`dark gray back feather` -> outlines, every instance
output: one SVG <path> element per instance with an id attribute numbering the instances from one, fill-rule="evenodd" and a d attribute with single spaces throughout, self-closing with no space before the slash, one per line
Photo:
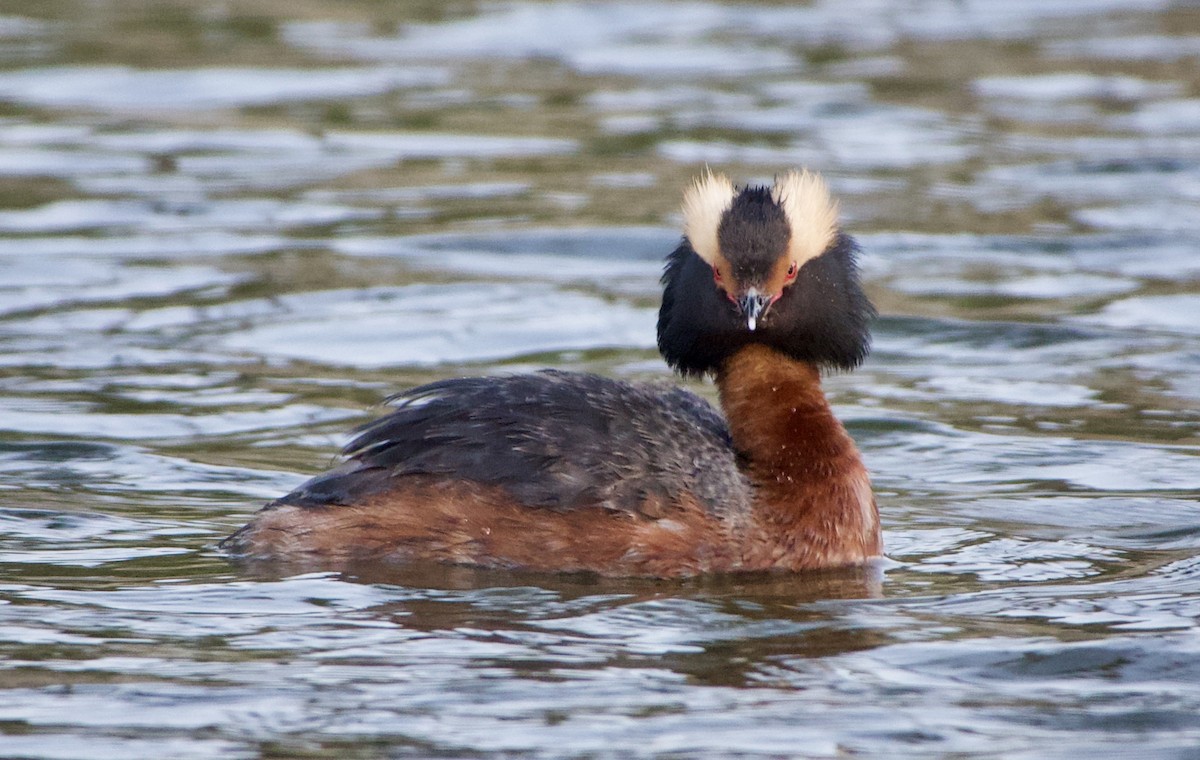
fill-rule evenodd
<path id="1" fill-rule="evenodd" d="M 679 387 L 628 384 L 594 375 L 549 371 L 514 376 L 448 379 L 406 391 L 389 399 L 395 411 L 364 426 L 343 452 L 351 459 L 331 472 L 316 477 L 280 501 L 295 504 L 350 503 L 400 485 L 398 479 L 411 475 L 434 475 L 500 486 L 526 506 L 564 510 L 593 506 L 633 512 L 648 500 L 674 500 L 689 492 L 714 514 L 725 516 L 743 514 L 750 508 L 750 487 L 738 468 L 724 419 L 706 401 Z"/>

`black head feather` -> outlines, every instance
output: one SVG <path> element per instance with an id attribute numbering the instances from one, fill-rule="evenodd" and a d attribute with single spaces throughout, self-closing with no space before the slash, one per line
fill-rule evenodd
<path id="1" fill-rule="evenodd" d="M 754 331 L 750 331 L 736 307 L 714 283 L 712 269 L 695 251 L 686 237 L 668 257 L 662 279 L 664 290 L 657 330 L 659 348 L 666 362 L 684 375 L 700 375 L 718 370 L 726 358 L 751 343 L 768 346 L 794 359 L 826 368 L 851 369 L 861 364 L 870 349 L 870 324 L 877 313 L 861 287 L 856 258 L 858 247 L 851 237 L 839 231 L 825 251 L 803 263 L 793 283 L 786 288 Z M 790 231 L 786 217 L 764 188 L 743 189 L 724 216 L 717 231 L 722 253 L 735 269 L 731 274 L 740 281 L 758 282 L 779 256 L 785 255 Z"/>
<path id="2" fill-rule="evenodd" d="M 718 226 L 717 239 L 720 250 L 724 253 L 731 267 L 730 276 L 738 282 L 759 282 L 768 277 L 773 264 L 786 252 L 790 237 L 790 228 L 784 211 L 772 198 L 770 191 L 764 187 L 746 188 L 737 195 Z"/>

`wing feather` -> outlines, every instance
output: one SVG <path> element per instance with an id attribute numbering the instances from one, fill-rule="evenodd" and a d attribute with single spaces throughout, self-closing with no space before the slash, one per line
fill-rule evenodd
<path id="1" fill-rule="evenodd" d="M 365 497 L 403 486 L 405 476 L 426 475 L 468 480 L 502 487 L 525 506 L 562 510 L 595 507 L 634 512 L 645 503 L 678 502 L 686 493 L 718 515 L 749 509 L 750 488 L 738 469 L 724 419 L 707 401 L 682 388 L 624 383 L 595 375 L 549 371 L 512 376 L 447 379 L 391 396 L 392 412 L 360 428 L 343 452 L 349 458 L 342 465 L 305 483 L 279 503 L 313 506 L 360 503 Z"/>

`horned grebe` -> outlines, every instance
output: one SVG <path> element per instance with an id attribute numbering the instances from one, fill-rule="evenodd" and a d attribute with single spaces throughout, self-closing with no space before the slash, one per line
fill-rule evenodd
<path id="1" fill-rule="evenodd" d="M 807 171 L 792 171 L 768 187 L 736 187 L 725 177 L 707 173 L 684 193 L 684 238 L 666 260 L 657 341 L 665 361 L 686 376 L 714 375 L 725 416 L 693 393 L 677 387 L 627 383 L 595 375 L 548 370 L 532 374 L 442 380 L 395 395 L 391 413 L 363 427 L 345 449 L 346 461 L 266 506 L 221 546 L 236 556 L 258 559 L 303 560 L 333 566 L 356 560 L 432 561 L 539 571 L 587 571 L 616 576 L 689 576 L 703 573 L 824 568 L 859 564 L 883 552 L 877 508 L 858 449 L 828 405 L 820 384 L 820 368 L 852 369 L 869 350 L 869 324 L 876 313 L 859 285 L 855 242 L 837 227 L 836 208 L 821 178 Z"/>

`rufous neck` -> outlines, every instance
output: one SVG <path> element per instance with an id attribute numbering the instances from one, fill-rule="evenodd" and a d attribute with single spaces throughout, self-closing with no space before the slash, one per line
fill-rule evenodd
<path id="1" fill-rule="evenodd" d="M 724 362 L 716 378 L 722 404 L 736 449 L 754 465 L 754 469 L 764 474 L 768 471 L 796 479 L 828 477 L 828 464 L 852 453 L 854 460 L 858 458 L 853 442 L 831 410 L 821 387 L 819 370 L 811 364 L 794 360 L 768 347 L 752 345 L 738 351 Z"/>
<path id="2" fill-rule="evenodd" d="M 822 390 L 818 368 L 761 346 L 746 347 L 726 360 L 716 378 L 732 439 L 756 492 L 755 507 L 758 524 L 766 527 L 756 551 L 766 553 L 755 564 L 795 569 L 855 564 L 883 552 L 878 515 L 867 472 L 853 440 L 832 412 Z"/>

